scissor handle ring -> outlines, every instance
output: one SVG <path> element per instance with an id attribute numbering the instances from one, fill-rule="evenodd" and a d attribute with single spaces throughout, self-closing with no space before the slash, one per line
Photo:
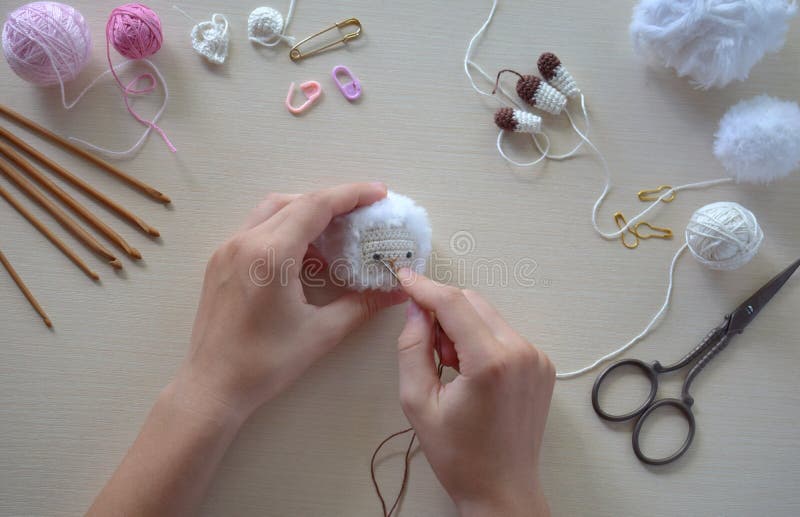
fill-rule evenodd
<path id="1" fill-rule="evenodd" d="M 596 379 L 591 394 L 593 408 L 599 417 L 609 421 L 618 422 L 626 421 L 632 419 L 641 414 L 646 412 L 655 399 L 658 387 L 658 375 L 651 365 L 637 359 L 625 359 L 612 364 L 603 371 Z M 633 366 L 645 373 L 649 380 L 651 385 L 650 393 L 647 398 L 640 407 L 628 413 L 620 415 L 610 414 L 601 408 L 599 400 L 599 389 L 605 379 L 614 371 L 623 366 Z"/>
<path id="2" fill-rule="evenodd" d="M 634 451 L 638 459 L 646 464 L 655 465 L 662 465 L 670 463 L 681 457 L 688 449 L 692 442 L 695 432 L 696 426 L 693 414 L 689 406 L 683 400 L 672 398 L 662 399 L 650 405 L 639 418 L 635 424 L 632 436 L 632 442 Z M 689 430 L 686 438 L 683 443 L 677 451 L 671 455 L 663 458 L 652 458 L 644 454 L 640 448 L 639 439 L 640 434 L 643 424 L 650 415 L 655 411 L 663 406 L 671 406 L 679 409 L 686 419 L 689 425 Z"/>

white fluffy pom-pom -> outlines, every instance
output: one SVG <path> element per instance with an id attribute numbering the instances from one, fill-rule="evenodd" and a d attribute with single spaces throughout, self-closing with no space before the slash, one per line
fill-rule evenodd
<path id="1" fill-rule="evenodd" d="M 655 65 L 674 68 L 679 76 L 688 76 L 700 88 L 723 87 L 732 81 L 746 79 L 752 67 L 768 52 L 776 52 L 784 45 L 789 20 L 797 11 L 797 3 L 786 0 L 642 0 L 634 9 L 630 30 L 635 50 Z"/>
<path id="2" fill-rule="evenodd" d="M 408 197 L 389 191 L 387 197 L 371 205 L 360 208 L 342 216 L 336 217 L 314 243 L 329 265 L 332 277 L 347 287 L 360 291 L 368 289 L 389 291 L 400 287 L 387 267 L 391 267 L 395 271 L 406 267 L 421 273 L 425 271 L 426 262 L 431 252 L 431 229 L 426 211 Z"/>
<path id="3" fill-rule="evenodd" d="M 750 99 L 741 101 L 729 109 L 720 121 L 714 144 L 714 153 L 731 176 L 738 182 L 765 184 L 789 175 L 800 166 L 800 106 L 794 102 L 778 100 L 764 94 Z"/>

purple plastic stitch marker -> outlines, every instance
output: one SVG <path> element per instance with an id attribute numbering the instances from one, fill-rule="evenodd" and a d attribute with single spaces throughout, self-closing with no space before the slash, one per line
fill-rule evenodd
<path id="1" fill-rule="evenodd" d="M 333 69 L 331 74 L 334 81 L 337 86 L 342 93 L 349 101 L 353 101 L 359 98 L 362 92 L 361 85 L 356 76 L 345 66 L 341 65 L 337 65 Z M 343 84 L 339 79 L 338 75 L 340 72 L 347 76 L 350 80 L 350 82 Z"/>

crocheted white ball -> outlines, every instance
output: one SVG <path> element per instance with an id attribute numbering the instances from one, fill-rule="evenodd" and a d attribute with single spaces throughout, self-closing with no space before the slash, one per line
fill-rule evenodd
<path id="1" fill-rule="evenodd" d="M 764 184 L 787 176 L 800 167 L 800 106 L 795 102 L 784 101 L 764 95 L 741 101 L 729 109 L 720 121 L 714 144 L 714 153 L 731 176 L 738 182 Z"/>
<path id="2" fill-rule="evenodd" d="M 689 250 L 697 260 L 709 268 L 717 270 L 730 270 L 737 269 L 749 262 L 755 257 L 764 239 L 764 234 L 754 214 L 739 204 L 732 202 L 717 202 L 702 207 L 693 213 L 684 233 Z"/>
<path id="3" fill-rule="evenodd" d="M 674 68 L 679 76 L 688 76 L 700 88 L 723 87 L 733 81 L 746 79 L 752 67 L 768 52 L 776 52 L 784 45 L 789 19 L 797 12 L 797 5 L 787 0 L 642 0 L 634 9 L 630 30 L 635 50 L 655 65 Z"/>
<path id="4" fill-rule="evenodd" d="M 251 41 L 262 43 L 270 43 L 279 39 L 284 26 L 284 19 L 281 13 L 272 7 L 258 7 L 250 13 L 248 20 L 248 36 Z"/>
<path id="5" fill-rule="evenodd" d="M 333 278 L 347 287 L 360 291 L 368 289 L 389 291 L 400 287 L 386 265 L 396 270 L 406 267 L 421 273 L 425 271 L 426 262 L 431 252 L 431 229 L 426 211 L 408 197 L 389 191 L 387 197 L 373 204 L 335 218 L 314 244 L 328 263 Z"/>

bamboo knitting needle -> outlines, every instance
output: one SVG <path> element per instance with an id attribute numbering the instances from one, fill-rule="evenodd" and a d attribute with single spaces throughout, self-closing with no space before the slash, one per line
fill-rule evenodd
<path id="1" fill-rule="evenodd" d="M 48 328 L 52 328 L 52 323 L 48 316 L 32 294 L 16 271 L 2 252 L 0 250 L 0 261 L 30 304 L 39 315 Z"/>
<path id="2" fill-rule="evenodd" d="M 88 223 L 112 242 L 128 255 L 137 260 L 142 258 L 140 252 L 134 248 L 120 235 L 51 180 L 44 175 L 22 156 L 7 145 L 0 141 L 0 153 L 13 162 L 32 179 L 71 209 Z"/>
<path id="3" fill-rule="evenodd" d="M 0 125 L 0 137 L 4 138 L 9 142 L 74 186 L 80 189 L 112 211 L 141 229 L 148 234 L 154 237 L 160 236 L 159 231 L 135 215 L 94 188 L 85 181 L 46 156 Z"/>
<path id="4" fill-rule="evenodd" d="M 1 186 L 0 187 L 0 197 L 2 197 L 40 232 L 47 238 L 88 276 L 94 280 L 99 280 L 99 275 L 90 269 L 82 259 L 65 243 L 56 235 L 45 226 L 38 218 Z"/>
<path id="5" fill-rule="evenodd" d="M 88 248 L 108 261 L 113 268 L 122 269 L 122 263 L 109 251 L 62 210 L 45 196 L 32 184 L 3 160 L 0 160 L 0 171 L 10 180 L 14 183 L 30 197 L 48 211 L 60 224 L 88 247 Z"/>
<path id="6" fill-rule="evenodd" d="M 89 161 L 156 200 L 165 203 L 171 203 L 170 198 L 152 187 L 125 173 L 113 165 L 83 149 L 73 144 L 66 139 L 54 133 L 42 126 L 5 106 L 0 103 L 0 114 L 38 134 L 42 137 L 83 158 Z"/>

